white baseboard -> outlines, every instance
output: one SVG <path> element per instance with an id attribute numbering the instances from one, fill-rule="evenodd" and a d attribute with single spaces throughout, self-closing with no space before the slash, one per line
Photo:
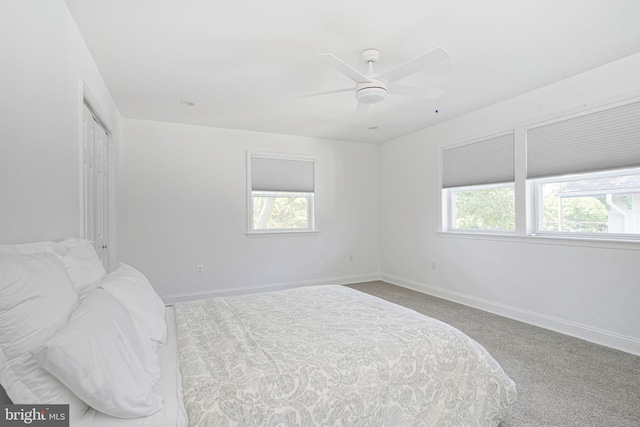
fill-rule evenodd
<path id="1" fill-rule="evenodd" d="M 502 304 L 453 291 L 417 282 L 386 274 L 381 274 L 380 280 L 420 292 L 448 300 L 516 320 L 568 335 L 605 346 L 640 356 L 640 339 L 635 338 L 550 316 Z"/>
<path id="2" fill-rule="evenodd" d="M 287 282 L 248 286 L 232 287 L 220 289 L 165 295 L 160 296 L 166 305 L 171 305 L 175 303 L 215 297 L 219 297 L 261 292 L 273 291 L 297 287 L 336 284 L 343 285 L 362 282 L 380 280 L 380 273 L 357 275 L 329 278 L 301 281 Z"/>

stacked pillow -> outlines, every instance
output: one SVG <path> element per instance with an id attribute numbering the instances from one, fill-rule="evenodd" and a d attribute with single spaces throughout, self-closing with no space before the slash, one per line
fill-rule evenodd
<path id="1" fill-rule="evenodd" d="M 13 402 L 26 404 L 47 403 L 70 403 L 70 417 L 72 421 L 80 418 L 88 407 L 57 379 L 41 368 L 28 351 L 43 342 L 55 333 L 57 329 L 65 324 L 70 314 L 78 306 L 78 298 L 71 281 L 61 261 L 53 253 L 39 253 L 19 255 L 5 255 L 0 252 L 0 367 L 0 382 Z"/>
<path id="2" fill-rule="evenodd" d="M 120 264 L 115 271 L 107 275 L 91 243 L 81 239 L 67 239 L 58 243 L 49 242 L 15 245 L 0 245 L 0 382 L 14 403 L 35 404 L 70 404 L 71 424 L 80 419 L 90 407 L 116 417 L 127 418 L 151 415 L 162 408 L 162 399 L 151 390 L 161 373 L 156 348 L 166 340 L 164 305 L 142 273 L 125 264 Z"/>

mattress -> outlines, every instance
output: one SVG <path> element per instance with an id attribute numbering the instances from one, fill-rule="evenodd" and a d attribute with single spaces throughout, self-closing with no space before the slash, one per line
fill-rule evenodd
<path id="1" fill-rule="evenodd" d="M 285 426 L 358 426 L 497 426 L 516 399 L 515 384 L 482 346 L 452 326 L 387 301 L 341 286 L 316 286 L 268 293 L 219 298 L 176 304 L 175 308 L 185 407 L 192 427 L 280 425 Z"/>

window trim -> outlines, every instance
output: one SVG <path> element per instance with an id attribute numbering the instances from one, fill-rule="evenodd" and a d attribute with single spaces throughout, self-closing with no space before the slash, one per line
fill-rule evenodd
<path id="1" fill-rule="evenodd" d="M 251 150 L 247 150 L 246 164 L 247 180 L 247 206 L 246 213 L 247 217 L 245 234 L 249 237 L 294 236 L 317 235 L 318 233 L 315 203 L 317 195 L 317 171 L 316 156 L 310 155 L 290 153 L 270 152 Z M 308 214 L 308 222 L 311 228 L 287 229 L 253 229 L 253 199 L 252 178 L 252 157 L 257 157 L 278 160 L 309 161 L 313 162 L 313 177 L 314 191 L 309 193 L 303 192 L 290 192 L 291 194 L 310 195 L 310 201 L 312 202 L 307 204 Z M 290 193 L 285 191 L 280 192 L 276 191 L 272 191 L 272 193 Z M 268 191 L 258 191 L 264 193 L 268 193 Z"/>
<path id="2" fill-rule="evenodd" d="M 617 240 L 602 238 L 580 238 L 576 236 L 552 236 L 500 234 L 494 233 L 467 232 L 439 231 L 435 233 L 442 238 L 454 238 L 476 240 L 481 240 L 502 242 L 562 246 L 597 248 L 603 248 L 621 250 L 635 250 L 640 251 L 640 246 L 637 240 L 633 240 L 623 239 Z"/>

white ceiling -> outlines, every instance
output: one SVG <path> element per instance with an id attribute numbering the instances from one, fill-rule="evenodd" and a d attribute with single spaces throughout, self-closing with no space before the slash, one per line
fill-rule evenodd
<path id="1" fill-rule="evenodd" d="M 66 0 L 123 117 L 374 143 L 387 141 L 596 67 L 640 51 L 640 0 L 321 0 L 220 1 L 210 0 Z M 316 53 L 331 52 L 364 72 L 367 66 L 359 60 L 359 51 L 373 46 L 383 53 L 375 68 L 379 74 L 440 45 L 451 54 L 451 59 L 407 78 L 399 83 L 443 88 L 446 92 L 437 100 L 391 95 L 364 114 L 355 115 L 356 102 L 353 92 L 301 99 L 299 95 L 354 86 L 353 82 L 315 57 Z M 182 100 L 195 103 L 191 108 L 180 104 Z"/>

